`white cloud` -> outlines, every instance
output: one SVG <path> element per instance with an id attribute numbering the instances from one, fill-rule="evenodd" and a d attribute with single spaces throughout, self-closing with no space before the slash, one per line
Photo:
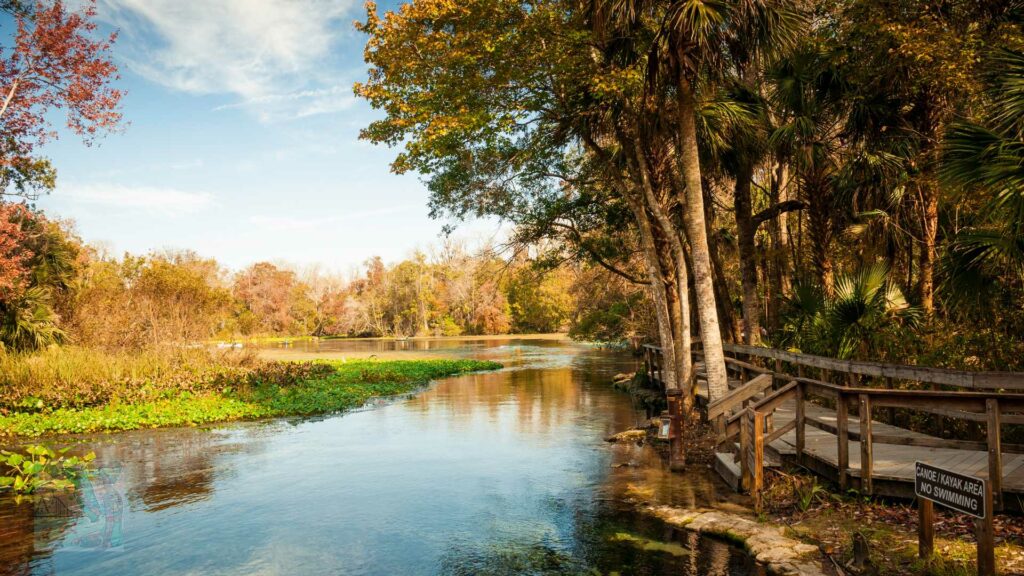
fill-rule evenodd
<path id="1" fill-rule="evenodd" d="M 350 85 L 338 85 L 327 88 L 301 90 L 290 92 L 265 94 L 230 104 L 219 106 L 214 110 L 244 109 L 252 111 L 263 121 L 270 121 L 284 117 L 289 118 L 300 118 L 343 111 L 351 107 L 356 102 Z"/>
<path id="2" fill-rule="evenodd" d="M 332 216 L 318 217 L 299 217 L 264 215 L 256 215 L 249 218 L 249 222 L 263 230 L 275 232 L 287 232 L 308 231 L 330 227 L 347 221 L 360 220 L 380 216 L 391 215 L 407 211 L 418 207 L 413 205 L 402 205 L 392 207 L 368 210 L 354 211 Z"/>
<path id="3" fill-rule="evenodd" d="M 355 0 L 99 0 L 99 17 L 121 30 L 122 37 L 118 43 L 119 54 L 132 70 L 150 80 L 182 91 L 198 94 L 234 94 L 242 100 L 236 107 L 251 109 L 263 120 L 278 118 L 286 107 L 291 117 L 331 112 L 348 106 L 351 97 L 334 87 L 324 88 L 325 60 L 330 57 L 340 35 L 348 28 L 343 16 L 356 5 Z"/>
<path id="4" fill-rule="evenodd" d="M 94 184 L 76 185 L 60 186 L 59 194 L 76 203 L 115 208 L 139 209 L 173 216 L 201 211 L 214 203 L 213 195 L 206 192 L 186 191 L 169 188 L 141 186 L 137 187 L 114 184 Z"/>

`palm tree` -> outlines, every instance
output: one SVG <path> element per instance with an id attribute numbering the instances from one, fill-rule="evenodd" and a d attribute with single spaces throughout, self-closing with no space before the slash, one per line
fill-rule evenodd
<path id="1" fill-rule="evenodd" d="M 655 44 L 660 48 L 659 61 L 664 63 L 664 74 L 656 80 L 669 90 L 674 90 L 677 120 L 677 163 L 683 186 L 680 201 L 684 209 L 684 225 L 691 249 L 695 290 L 704 349 L 709 395 L 712 399 L 724 396 L 728 390 L 721 333 L 715 302 L 712 265 L 707 236 L 697 124 L 702 92 L 711 93 L 725 81 L 727 73 L 737 65 L 751 62 L 760 54 L 769 54 L 794 43 L 801 21 L 795 0 L 743 0 L 675 0 L 662 12 Z"/>
<path id="2" fill-rule="evenodd" d="M 963 121 L 952 124 L 946 135 L 939 176 L 947 183 L 965 192 L 975 191 L 982 194 L 983 202 L 979 220 L 956 234 L 951 243 L 947 267 L 947 278 L 953 282 L 973 274 L 990 274 L 1009 273 L 1019 280 L 1024 272 L 1024 53 L 1008 50 L 999 50 L 991 58 L 995 78 L 986 94 L 990 102 L 980 123 Z"/>
<path id="3" fill-rule="evenodd" d="M 788 302 L 782 341 L 784 345 L 811 353 L 841 358 L 872 358 L 881 348 L 881 344 L 901 326 L 916 324 L 919 312 L 909 305 L 903 293 L 890 278 L 888 267 L 880 262 L 867 265 L 852 273 L 837 276 L 832 294 L 826 294 L 822 287 L 799 282 Z"/>
<path id="4" fill-rule="evenodd" d="M 770 136 L 771 145 L 791 159 L 796 169 L 800 192 L 807 206 L 809 219 L 809 235 L 811 242 L 811 261 L 817 273 L 816 283 L 830 295 L 834 285 L 834 267 L 832 257 L 832 244 L 837 230 L 835 184 L 840 166 L 838 154 L 841 147 L 840 133 L 845 115 L 842 82 L 829 53 L 812 44 L 807 44 L 781 60 L 770 70 L 769 77 L 773 85 L 772 97 L 774 106 L 781 111 L 785 119 Z"/>
<path id="5" fill-rule="evenodd" d="M 30 287 L 18 299 L 0 303 L 0 349 L 8 347 L 14 350 L 37 350 L 60 342 L 65 335 L 58 325 L 58 319 L 50 304 L 50 296 L 46 290 L 38 287 Z"/>

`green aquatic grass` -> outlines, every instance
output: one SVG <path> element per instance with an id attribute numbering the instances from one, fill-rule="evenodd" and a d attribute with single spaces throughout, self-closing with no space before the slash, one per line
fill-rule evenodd
<path id="1" fill-rule="evenodd" d="M 370 398 L 396 395 L 412 391 L 434 379 L 468 372 L 498 369 L 502 365 L 494 362 L 470 360 L 421 360 L 379 361 L 327 362 L 333 371 L 290 385 L 271 383 L 240 383 L 237 388 L 227 387 L 220 392 L 182 393 L 174 397 L 145 402 L 129 403 L 113 402 L 102 406 L 81 408 L 58 408 L 35 412 L 15 412 L 0 416 L 0 435 L 33 436 L 48 434 L 114 431 L 171 426 L 188 426 L 224 421 L 336 412 L 361 406 Z"/>

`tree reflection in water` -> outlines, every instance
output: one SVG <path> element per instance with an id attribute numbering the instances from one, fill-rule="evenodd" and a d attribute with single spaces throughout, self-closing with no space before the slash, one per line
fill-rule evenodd
<path id="1" fill-rule="evenodd" d="M 121 466 L 116 485 L 120 486 L 123 546 L 114 550 L 117 531 L 82 515 L 43 523 L 30 509 L 0 502 L 0 572 L 90 575 L 306 573 L 385 574 L 705 574 L 758 574 L 743 554 L 725 544 L 677 532 L 631 511 L 636 503 L 703 505 L 722 497 L 706 470 L 674 476 L 650 447 L 608 445 L 603 438 L 634 425 L 637 418 L 628 397 L 611 389 L 611 375 L 634 367 L 635 359 L 565 342 L 502 341 L 492 346 L 467 346 L 458 354 L 503 361 L 508 369 L 448 379 L 418 394 L 347 415 L 218 426 L 211 431 L 190 429 L 142 431 L 87 438 L 79 449 L 96 451 L 98 466 Z M 116 514 L 117 500 L 103 510 Z"/>

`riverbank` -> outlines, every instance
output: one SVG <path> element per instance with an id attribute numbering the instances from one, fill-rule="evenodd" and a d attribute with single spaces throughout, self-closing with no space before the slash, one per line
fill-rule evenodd
<path id="1" fill-rule="evenodd" d="M 332 338 L 297 340 L 286 345 L 279 341 L 252 341 L 256 355 L 263 359 L 273 361 L 357 360 L 364 359 L 392 360 L 411 359 L 422 360 L 450 358 L 457 345 L 494 347 L 514 342 L 521 343 L 548 343 L 567 340 L 567 335 L 562 333 L 540 333 L 534 334 L 474 335 L 470 336 L 389 338 Z"/>
<path id="2" fill-rule="evenodd" d="M 499 363 L 473 360 L 424 359 L 392 361 L 365 360 L 346 362 L 323 361 L 302 363 L 270 362 L 235 356 L 206 356 L 201 352 L 190 352 L 179 358 L 139 357 L 132 361 L 121 356 L 119 364 L 113 359 L 97 373 L 66 371 L 42 358 L 5 359 L 9 368 L 0 391 L 0 436 L 19 436 L 118 431 L 169 426 L 187 426 L 226 421 L 330 413 L 358 407 L 371 398 L 405 394 L 436 379 L 469 372 L 501 368 Z M 80 367 L 85 361 L 81 358 L 68 364 Z M 91 353 L 79 351 L 67 352 L 86 357 Z"/>
<path id="3" fill-rule="evenodd" d="M 746 495 L 736 494 L 715 475 L 716 497 L 681 502 L 678 498 L 665 498 L 661 484 L 687 484 L 696 471 L 712 475 L 694 438 L 688 438 L 688 457 L 696 450 L 697 455 L 685 473 L 670 473 L 664 446 L 652 438 L 653 429 L 625 431 L 608 438 L 622 444 L 641 443 L 660 455 L 656 461 L 644 464 L 671 476 L 667 479 L 647 472 L 637 475 L 649 481 L 632 483 L 626 497 L 643 513 L 673 526 L 737 543 L 776 574 L 834 574 L 886 576 L 968 576 L 975 573 L 974 521 L 962 515 L 936 511 L 935 557 L 925 561 L 918 557 L 917 543 L 918 515 L 912 502 L 866 498 L 854 492 L 843 494 L 835 487 L 800 471 L 769 470 L 762 514 L 755 513 L 752 500 Z M 1001 574 L 1024 574 L 1024 518 L 998 513 L 994 519 L 997 537 L 996 560 Z"/>

